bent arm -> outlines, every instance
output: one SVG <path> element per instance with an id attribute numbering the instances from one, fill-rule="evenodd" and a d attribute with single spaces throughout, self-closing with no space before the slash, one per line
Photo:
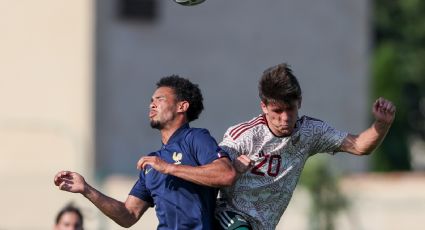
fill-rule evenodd
<path id="1" fill-rule="evenodd" d="M 206 165 L 196 167 L 184 165 L 178 165 L 170 164 L 167 173 L 169 174 L 186 180 L 197 184 L 202 185 L 213 187 L 224 187 L 229 186 L 233 184 L 236 178 L 236 172 L 228 158 L 223 157 L 219 159 L 215 160 L 211 163 Z"/>
<path id="2" fill-rule="evenodd" d="M 357 155 L 367 155 L 373 152 L 381 143 L 384 139 L 389 129 L 391 124 L 388 125 L 377 122 L 374 122 L 371 127 L 362 132 L 358 135 L 348 134 L 341 145 L 338 151 L 348 152 Z"/>
<path id="3" fill-rule="evenodd" d="M 389 101 L 383 98 L 378 98 L 375 102 L 372 107 L 372 112 L 375 118 L 375 121 L 370 128 L 367 129 L 358 135 L 349 134 L 344 140 L 342 144 L 339 149 L 341 151 L 347 152 L 358 155 L 366 155 L 371 153 L 378 147 L 385 137 L 389 130 L 395 117 L 396 108 L 391 101 Z"/>
<path id="4" fill-rule="evenodd" d="M 82 194 L 96 206 L 103 213 L 111 219 L 118 224 L 123 227 L 128 228 L 135 224 L 150 206 L 148 203 L 134 196 L 130 195 L 128 196 L 126 201 L 124 202 L 119 201 L 105 195 L 98 191 L 94 188 L 87 184 L 85 190 Z"/>
<path id="5" fill-rule="evenodd" d="M 149 203 L 130 195 L 127 199 L 125 203 L 118 201 L 103 194 L 88 184 L 82 176 L 76 172 L 64 171 L 59 171 L 54 178 L 54 184 L 61 190 L 73 193 L 79 193 L 86 197 L 89 200 L 100 210 L 107 216 L 123 227 L 129 227 L 136 223 L 148 208 L 149 207 Z"/>
<path id="6" fill-rule="evenodd" d="M 170 164 L 168 170 L 168 174 L 184 179 L 197 184 L 202 185 L 213 187 L 222 187 L 229 186 L 233 184 L 236 178 L 236 172 L 228 158 L 220 158 L 207 165 L 199 166 L 196 167 L 184 165 L 178 165 Z"/>
<path id="7" fill-rule="evenodd" d="M 229 159 L 224 157 L 217 159 L 210 163 L 205 165 L 199 166 L 177 165 L 168 163 L 164 161 L 160 158 L 156 156 L 146 156 L 141 158 L 137 164 L 137 168 L 140 170 L 145 169 L 149 165 L 161 173 L 166 174 L 172 175 L 191 182 L 201 185 L 213 187 L 222 187 L 229 186 L 233 184 L 236 178 L 236 172 L 231 163 Z"/>

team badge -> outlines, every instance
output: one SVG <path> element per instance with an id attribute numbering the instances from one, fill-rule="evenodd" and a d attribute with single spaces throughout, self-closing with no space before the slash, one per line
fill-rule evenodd
<path id="1" fill-rule="evenodd" d="M 174 152 L 172 157 L 175 162 L 174 164 L 179 165 L 177 164 L 181 164 L 181 160 L 183 156 L 182 153 L 180 153 Z"/>

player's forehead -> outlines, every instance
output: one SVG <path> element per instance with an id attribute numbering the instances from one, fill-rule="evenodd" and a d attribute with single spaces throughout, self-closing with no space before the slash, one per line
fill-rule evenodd
<path id="1" fill-rule="evenodd" d="M 299 104 L 299 100 L 293 100 L 288 102 L 282 101 L 271 101 L 267 103 L 267 107 L 271 109 L 278 110 L 284 110 L 298 108 Z"/>
<path id="2" fill-rule="evenodd" d="M 154 92 L 152 96 L 152 99 L 165 98 L 175 98 L 175 94 L 174 89 L 173 89 L 170 87 L 158 87 Z"/>
<path id="3" fill-rule="evenodd" d="M 81 220 L 78 214 L 74 212 L 65 212 L 62 216 L 59 222 L 61 223 L 74 224 L 80 224 Z"/>

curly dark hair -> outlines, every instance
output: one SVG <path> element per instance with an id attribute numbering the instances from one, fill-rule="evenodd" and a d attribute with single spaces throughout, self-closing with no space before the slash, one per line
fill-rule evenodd
<path id="1" fill-rule="evenodd" d="M 197 119 L 204 108 L 203 103 L 203 97 L 201 91 L 198 86 L 198 85 L 193 83 L 189 80 L 181 77 L 177 75 L 173 75 L 161 78 L 157 83 L 157 88 L 162 87 L 169 87 L 173 89 L 176 95 L 177 101 L 185 101 L 189 102 L 189 107 L 186 113 L 188 121 L 190 122 Z"/>
<path id="2" fill-rule="evenodd" d="M 273 103 L 281 103 L 290 104 L 295 101 L 301 99 L 302 95 L 301 89 L 297 79 L 293 74 L 291 69 L 288 64 L 282 63 L 275 66 L 269 68 L 264 71 L 259 83 L 258 90 L 259 88 L 259 96 L 262 102 L 266 104 Z"/>

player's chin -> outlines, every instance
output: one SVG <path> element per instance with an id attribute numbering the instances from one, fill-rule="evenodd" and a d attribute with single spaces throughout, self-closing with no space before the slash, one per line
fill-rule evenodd
<path id="1" fill-rule="evenodd" d="M 285 137 L 286 136 L 290 136 L 292 133 L 293 129 L 291 128 L 282 128 L 280 129 L 279 130 L 279 136 Z"/>
<path id="2" fill-rule="evenodd" d="M 282 131 L 282 136 L 290 136 L 292 133 L 292 131 L 286 130 L 283 132 Z"/>

